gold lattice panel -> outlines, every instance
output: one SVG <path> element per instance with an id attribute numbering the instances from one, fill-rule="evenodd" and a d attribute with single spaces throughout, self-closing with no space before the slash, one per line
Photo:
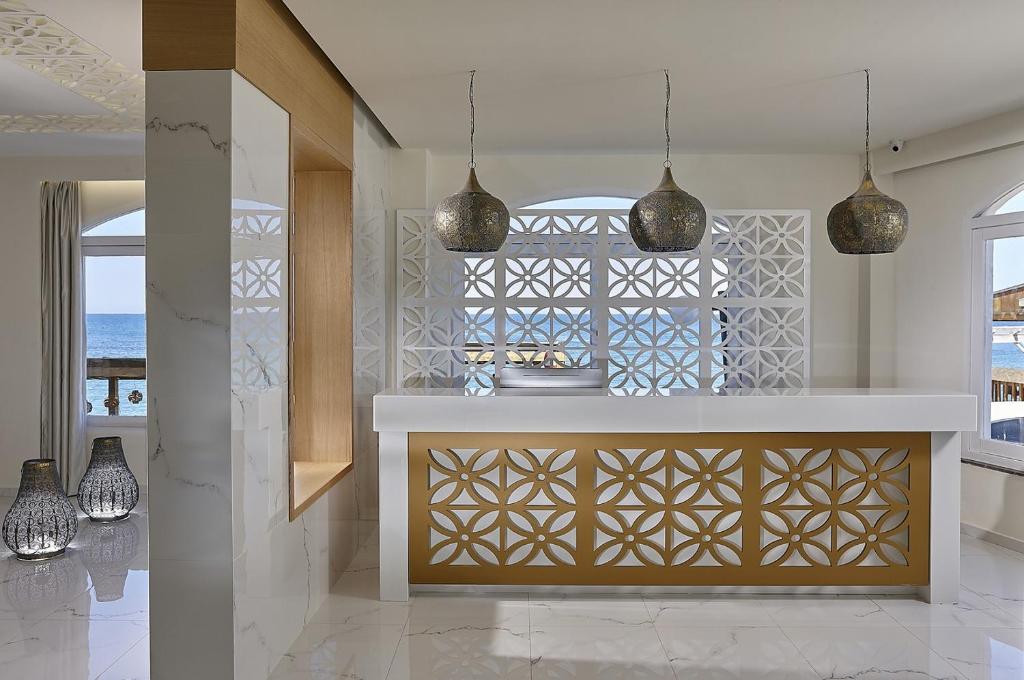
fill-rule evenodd
<path id="1" fill-rule="evenodd" d="M 411 583 L 747 585 L 925 585 L 928 579 L 930 438 L 928 433 L 606 434 L 423 433 L 410 435 L 410 577 Z"/>

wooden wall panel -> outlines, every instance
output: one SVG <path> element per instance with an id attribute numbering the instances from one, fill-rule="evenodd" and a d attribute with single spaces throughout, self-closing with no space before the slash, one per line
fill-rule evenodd
<path id="1" fill-rule="evenodd" d="M 145 71 L 164 70 L 210 70 L 234 68 L 236 35 L 235 24 L 235 0 L 143 0 L 143 67 Z"/>
<path id="2" fill-rule="evenodd" d="M 294 461 L 351 463 L 352 457 L 352 246 L 351 173 L 347 171 L 313 171 L 295 173 L 293 202 L 295 226 L 291 237 L 292 267 L 291 303 L 293 316 L 290 381 L 292 396 L 291 447 Z"/>
<path id="3" fill-rule="evenodd" d="M 234 69 L 286 110 L 295 121 L 314 133 L 347 168 L 352 169 L 353 117 L 353 92 L 346 80 L 280 0 L 143 0 L 143 60 L 145 70 L 175 70 Z"/>
<path id="4" fill-rule="evenodd" d="M 238 25 L 236 70 L 289 112 L 293 119 L 313 132 L 329 145 L 347 167 L 352 169 L 353 119 L 353 98 L 350 86 L 280 0 L 237 0 Z"/>

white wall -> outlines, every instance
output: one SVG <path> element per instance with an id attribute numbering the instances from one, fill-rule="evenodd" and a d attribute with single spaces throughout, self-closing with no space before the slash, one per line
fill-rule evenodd
<path id="1" fill-rule="evenodd" d="M 122 181 L 84 181 L 81 188 L 81 217 L 83 228 L 88 228 L 143 207 L 145 202 L 145 180 L 124 180 Z"/>
<path id="2" fill-rule="evenodd" d="M 40 293 L 39 183 L 48 180 L 73 179 L 81 180 L 140 179 L 144 175 L 143 158 L 120 156 L 91 157 L 0 158 L 0 268 L 3 291 L 0 300 L 0 371 L 5 389 L 0 390 L 0 490 L 18 486 L 21 460 L 39 456 L 39 397 L 41 366 Z M 144 482 L 144 467 L 133 454 L 133 468 Z"/>
<path id="3" fill-rule="evenodd" d="M 892 371 L 895 384 L 902 387 L 928 387 L 969 391 L 970 351 L 969 334 L 971 251 L 967 221 L 1014 185 L 1024 181 L 1024 146 L 1016 146 L 902 171 L 894 175 L 894 195 L 908 206 L 912 229 L 894 261 L 891 282 L 873 281 L 878 288 L 889 288 L 893 297 Z M 1024 478 L 968 465 L 962 465 L 962 521 L 980 530 L 1024 541 L 1024 516 L 1019 507 Z"/>
<path id="4" fill-rule="evenodd" d="M 856 386 L 859 374 L 866 373 L 866 358 L 860 356 L 859 339 L 867 320 L 861 309 L 861 289 L 868 296 L 868 279 L 861 274 L 860 258 L 837 254 L 828 241 L 824 223 L 832 205 L 855 191 L 860 179 L 860 159 L 853 155 L 676 155 L 673 159 L 676 181 L 711 209 L 810 209 L 812 220 L 811 295 L 812 313 L 812 383 L 817 386 Z M 640 196 L 653 189 L 660 179 L 663 158 L 652 155 L 509 155 L 501 156 L 478 156 L 478 175 L 484 187 L 514 208 L 545 200 L 580 195 Z M 393 194 L 399 208 L 429 208 L 464 184 L 467 171 L 466 158 L 402 150 L 393 162 Z M 417 204 L 416 166 L 426 166 L 422 179 L 426 204 Z"/>
<path id="5" fill-rule="evenodd" d="M 894 349 L 895 380 L 899 386 L 969 390 L 970 241 L 966 223 L 971 217 L 1014 185 L 1024 181 L 1024 145 L 899 172 L 895 174 L 894 195 L 906 204 L 911 217 L 911 232 L 896 255 L 893 291 L 896 307 Z"/>

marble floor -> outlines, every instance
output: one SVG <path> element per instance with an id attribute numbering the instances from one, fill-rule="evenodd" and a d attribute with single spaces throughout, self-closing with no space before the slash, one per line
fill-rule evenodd
<path id="1" fill-rule="evenodd" d="M 95 524 L 81 515 L 78 534 L 63 556 L 43 562 L 20 562 L 0 543 L 0 678 L 15 680 L 148 680 L 149 581 L 148 560 L 148 508 L 144 497 L 128 519 L 114 524 Z M 0 513 L 5 513 L 13 498 L 0 496 Z"/>
<path id="2" fill-rule="evenodd" d="M 785 680 L 810 678 L 903 679 L 1024 679 L 1024 555 L 962 536 L 962 597 L 958 606 L 932 606 L 903 597 L 558 597 L 513 594 L 483 595 L 418 594 L 408 603 L 381 603 L 376 600 L 376 543 L 372 532 L 354 561 L 274 673 L 273 680 L 542 679 L 676 678 Z M 148 680 L 148 589 L 146 508 L 144 502 L 128 522 L 103 526 L 84 522 L 66 556 L 38 565 L 16 562 L 7 552 L 0 555 L 0 677 L 22 680 Z"/>

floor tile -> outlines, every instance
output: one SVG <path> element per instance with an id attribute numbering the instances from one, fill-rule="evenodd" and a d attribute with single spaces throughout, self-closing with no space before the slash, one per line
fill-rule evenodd
<path id="1" fill-rule="evenodd" d="M 706 629 L 658 627 L 658 632 L 678 680 L 704 680 L 708 678 L 746 680 L 814 680 L 819 677 L 784 633 L 779 628 L 710 628 Z"/>
<path id="2" fill-rule="evenodd" d="M 448 624 L 420 625 L 410 624 L 400 642 L 388 675 L 388 680 L 490 680 L 494 679 L 527 680 L 531 677 L 529 628 L 525 625 L 492 627 L 452 622 Z"/>
<path id="3" fill-rule="evenodd" d="M 389 602 L 382 602 L 374 598 L 362 597 L 331 592 L 322 605 L 310 619 L 311 624 L 345 624 L 360 625 L 364 624 L 385 625 L 404 625 L 408 619 L 411 609 L 411 603 Z"/>
<path id="4" fill-rule="evenodd" d="M 1019 680 L 1024 677 L 1024 632 L 1020 629 L 978 629 L 966 630 L 954 628 L 922 628 L 910 627 L 910 631 L 946 660 L 962 674 L 971 680 Z"/>
<path id="5" fill-rule="evenodd" d="M 906 598 L 874 598 L 875 602 L 902 625 L 910 626 L 959 627 L 990 628 L 1022 626 L 1022 619 L 970 590 L 962 590 L 957 604 L 947 605 L 930 605 L 918 599 Z"/>
<path id="6" fill-rule="evenodd" d="M 127 652 L 123 655 L 109 668 L 100 675 L 98 680 L 150 680 L 149 636 L 147 635 Z"/>
<path id="7" fill-rule="evenodd" d="M 854 678 L 861 680 L 962 680 L 962 676 L 945 660 L 904 628 L 896 626 L 867 628 L 783 627 L 785 633 L 821 678 Z"/>
<path id="8" fill-rule="evenodd" d="M 757 627 L 762 626 L 775 627 L 776 625 L 769 612 L 759 601 L 751 598 L 722 598 L 683 598 L 652 600 L 646 599 L 646 605 L 653 621 L 657 627 Z"/>
<path id="9" fill-rule="evenodd" d="M 994 555 L 1024 560 L 1024 555 L 1008 549 L 996 544 L 973 537 L 965 534 L 961 534 L 960 539 L 960 552 L 962 556 L 989 555 Z"/>
<path id="10" fill-rule="evenodd" d="M 600 627 L 612 625 L 650 625 L 653 620 L 650 612 L 644 600 L 639 598 L 625 597 L 567 597 L 563 598 L 545 599 L 533 598 L 530 603 L 530 622 L 532 628 L 562 626 L 587 627 Z"/>
<path id="11" fill-rule="evenodd" d="M 306 626 L 298 639 L 278 665 L 270 680 L 293 680 L 306 679 L 324 680 L 338 678 L 358 678 L 362 680 L 382 680 L 386 678 L 400 640 L 404 626 L 350 625 L 332 625 L 312 624 Z"/>
<path id="12" fill-rule="evenodd" d="M 97 677 L 148 634 L 146 626 L 138 622 L 76 620 L 72 621 L 44 620 L 31 622 L 0 621 L 0 666 L 3 676 L 23 680 L 91 680 Z"/>
<path id="13" fill-rule="evenodd" d="M 651 678 L 670 678 L 674 675 L 655 627 L 648 625 L 614 625 L 575 627 L 557 626 L 548 628 L 533 626 L 531 637 L 533 680 L 572 678 L 597 678 L 609 680 Z"/>
<path id="14" fill-rule="evenodd" d="M 1018 616 L 1024 613 L 1024 561 L 1015 558 L 996 555 L 973 555 L 961 557 L 961 585 L 997 605 Z"/>
<path id="15" fill-rule="evenodd" d="M 834 597 L 830 598 L 778 597 L 761 600 L 761 604 L 779 626 L 864 627 L 887 626 L 897 626 L 897 622 L 877 604 L 868 597 Z"/>
<path id="16" fill-rule="evenodd" d="M 467 594 L 421 593 L 414 596 L 409 618 L 410 624 L 455 623 L 463 623 L 475 626 L 529 626 L 529 597 L 524 594 L 483 594 L 479 595 Z"/>

